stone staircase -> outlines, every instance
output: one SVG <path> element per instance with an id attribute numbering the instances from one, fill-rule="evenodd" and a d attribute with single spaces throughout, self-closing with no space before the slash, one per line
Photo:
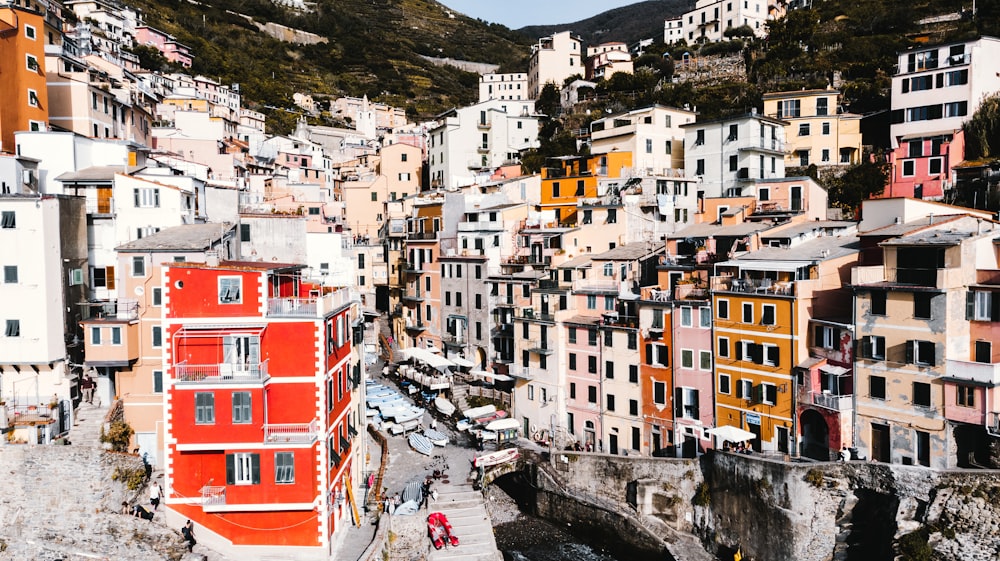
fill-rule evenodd
<path id="1" fill-rule="evenodd" d="M 496 561 L 502 557 L 497 549 L 491 521 L 487 513 L 482 494 L 473 490 L 470 484 L 452 485 L 439 494 L 438 500 L 430 505 L 429 512 L 442 511 L 447 517 L 455 535 L 460 539 L 458 547 L 447 546 L 439 550 L 432 550 L 428 558 L 429 561 Z"/>
<path id="2" fill-rule="evenodd" d="M 69 440 L 73 445 L 90 446 L 101 448 L 100 432 L 109 408 L 81 402 L 80 406 L 74 411 L 73 425 L 69 434 Z"/>
<path id="3" fill-rule="evenodd" d="M 460 415 L 460 412 L 470 408 L 468 401 L 468 385 L 465 381 L 458 378 L 454 378 L 451 388 L 451 397 L 450 401 L 456 406 L 456 414 Z"/>

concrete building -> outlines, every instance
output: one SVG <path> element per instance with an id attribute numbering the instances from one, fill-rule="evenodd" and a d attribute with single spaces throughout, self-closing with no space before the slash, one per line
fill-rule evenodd
<path id="1" fill-rule="evenodd" d="M 590 124 L 591 154 L 607 154 L 613 152 L 631 152 L 635 169 L 649 175 L 668 175 L 674 170 L 682 170 L 685 165 L 685 129 L 681 127 L 695 122 L 696 113 L 690 111 L 658 105 L 654 105 L 624 113 L 611 115 L 594 121 Z"/>
<path id="2" fill-rule="evenodd" d="M 587 57 L 585 63 L 585 78 L 589 80 L 608 80 L 616 73 L 620 72 L 628 74 L 633 74 L 632 55 L 624 42 L 610 42 L 587 48 Z"/>
<path id="3" fill-rule="evenodd" d="M 807 166 L 814 164 L 819 167 L 839 165 L 844 166 L 861 163 L 862 141 L 860 127 L 861 115 L 845 113 L 840 108 L 841 91 L 832 89 L 765 93 L 763 97 L 764 105 L 764 114 L 788 122 L 785 128 L 786 150 L 786 166 Z"/>
<path id="4" fill-rule="evenodd" d="M 495 99 L 504 100 L 522 100 L 529 99 L 527 73 L 508 73 L 502 74 L 492 73 L 481 75 L 479 79 L 479 102 Z"/>
<path id="5" fill-rule="evenodd" d="M 46 28 L 45 13 L 8 2 L 0 6 L 0 49 L 4 54 L 0 59 L 0 72 L 4 77 L 0 82 L 0 99 L 4 100 L 0 105 L 0 150 L 13 151 L 15 146 L 14 131 L 44 131 L 48 129 L 49 104 L 46 83 L 46 46 L 44 35 Z"/>
<path id="6" fill-rule="evenodd" d="M 158 50 L 168 61 L 176 63 L 186 68 L 190 68 L 193 62 L 194 55 L 189 47 L 179 42 L 171 35 L 146 25 L 140 25 L 135 27 L 135 43 L 139 45 L 143 45 L 152 47 Z"/>
<path id="7" fill-rule="evenodd" d="M 897 71 L 892 80 L 890 140 L 893 150 L 891 156 L 892 170 L 885 197 L 909 197 L 939 199 L 954 184 L 953 167 L 965 158 L 962 127 L 977 110 L 984 97 L 1000 91 L 1000 78 L 995 71 L 995 62 L 1000 55 L 1000 38 L 984 37 L 973 41 L 921 47 L 898 53 Z"/>
<path id="8" fill-rule="evenodd" d="M 856 376 L 858 390 L 856 420 L 858 449 L 878 462 L 920 465 L 941 469 L 958 466 L 958 437 L 946 419 L 945 377 L 954 371 L 956 382 L 963 379 L 961 362 L 971 358 L 972 324 L 976 313 L 975 294 L 969 302 L 970 286 L 977 284 L 977 269 L 996 269 L 996 254 L 992 245 L 1000 224 L 971 214 L 959 213 L 948 215 L 901 216 L 899 222 L 861 233 L 863 258 L 854 271 L 856 334 L 860 342 Z M 882 207 L 865 204 L 865 213 L 879 212 Z M 965 440 L 961 447 L 968 450 L 971 440 Z M 980 318 L 988 315 L 982 303 Z"/>
<path id="9" fill-rule="evenodd" d="M 529 61 L 527 84 L 529 99 L 537 99 L 542 89 L 546 84 L 551 83 L 560 88 L 566 78 L 575 75 L 583 76 L 585 71 L 583 61 L 585 54 L 583 50 L 581 39 L 568 31 L 563 31 L 549 36 L 540 38 L 532 47 L 532 51 Z"/>
<path id="10" fill-rule="evenodd" d="M 704 121 L 681 125 L 685 130 L 685 170 L 687 176 L 700 178 L 699 191 L 706 197 L 734 197 L 747 194 L 744 189 L 755 180 L 785 177 L 785 129 L 787 122 L 770 117 L 754 114 L 743 116 Z"/>
<path id="11" fill-rule="evenodd" d="M 632 170 L 632 152 L 611 152 L 606 154 L 597 154 L 589 156 L 573 156 L 550 158 L 542 171 L 542 189 L 539 207 L 542 211 L 553 212 L 556 224 L 575 225 L 582 218 L 577 214 L 579 203 L 582 199 L 599 197 L 598 186 L 600 178 L 622 178 Z"/>
<path id="12" fill-rule="evenodd" d="M 689 43 L 719 42 L 726 39 L 725 31 L 747 25 L 757 37 L 763 37 L 766 32 L 766 22 L 783 14 L 777 12 L 779 3 L 768 0 L 747 0 L 742 2 L 727 0 L 698 0 L 693 10 L 684 13 L 681 18 L 681 26 L 677 25 L 676 19 L 665 21 L 664 41 L 669 45 L 681 39 Z"/>
<path id="13" fill-rule="evenodd" d="M 534 102 L 530 100 L 516 101 L 494 99 L 469 106 L 451 110 L 439 116 L 440 124 L 428 131 L 429 173 L 432 188 L 438 187 L 448 189 L 469 185 L 476 182 L 477 172 L 520 162 L 520 151 L 538 146 L 538 119 L 534 111 Z"/>

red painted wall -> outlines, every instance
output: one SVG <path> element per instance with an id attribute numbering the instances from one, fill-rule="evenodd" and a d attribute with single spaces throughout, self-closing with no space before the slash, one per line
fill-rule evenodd
<path id="1" fill-rule="evenodd" d="M 167 309 L 167 317 L 225 317 L 260 316 L 261 295 L 259 288 L 263 271 L 254 271 L 203 269 L 184 267 L 168 267 L 166 271 L 166 280 L 169 287 L 169 305 Z M 219 284 L 218 277 L 227 277 L 238 276 L 242 278 L 241 303 L 219 304 Z"/>

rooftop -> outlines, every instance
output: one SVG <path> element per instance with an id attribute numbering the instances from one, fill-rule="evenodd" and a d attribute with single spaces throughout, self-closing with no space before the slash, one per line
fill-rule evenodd
<path id="1" fill-rule="evenodd" d="M 81 169 L 77 171 L 63 173 L 54 179 L 64 182 L 93 182 L 104 181 L 111 182 L 114 178 L 115 174 L 123 174 L 130 175 L 145 168 L 145 166 L 121 166 L 93 166 Z"/>
<path id="2" fill-rule="evenodd" d="M 306 265 L 296 264 L 271 262 L 239 261 L 223 261 L 214 267 L 205 263 L 189 262 L 173 262 L 168 266 L 175 268 L 209 269 L 230 270 L 265 271 L 303 269 Z"/>
<path id="3" fill-rule="evenodd" d="M 765 247 L 718 265 L 742 266 L 753 265 L 755 261 L 768 262 L 780 261 L 785 262 L 797 261 L 802 262 L 818 262 L 858 253 L 860 248 L 859 237 L 852 235 L 839 237 L 833 236 L 822 237 L 785 248 Z"/>
<path id="4" fill-rule="evenodd" d="M 168 228 L 161 231 L 127 243 L 117 247 L 116 250 L 122 252 L 151 252 L 202 251 L 208 249 L 216 242 L 221 240 L 234 226 L 230 223 L 205 223 L 182 225 Z"/>
<path id="5" fill-rule="evenodd" d="M 592 259 L 592 254 L 583 254 L 563 262 L 556 267 L 559 269 L 567 269 L 584 268 L 590 266 Z"/>
<path id="6" fill-rule="evenodd" d="M 793 238 L 819 230 L 845 229 L 857 226 L 857 223 L 852 221 L 839 221 L 826 220 L 822 221 L 817 221 L 796 223 L 785 228 L 775 228 L 773 232 L 769 232 L 762 234 L 761 238 Z"/>
<path id="7" fill-rule="evenodd" d="M 740 237 L 745 236 L 769 229 L 772 225 L 767 223 L 745 222 L 737 224 L 725 226 L 714 223 L 702 223 L 693 225 L 668 236 L 671 239 L 700 238 L 705 238 L 709 236 Z"/>
<path id="8" fill-rule="evenodd" d="M 644 242 L 635 242 L 627 244 L 621 245 L 602 253 L 593 255 L 590 258 L 595 261 L 600 260 L 619 261 L 639 259 L 656 253 L 662 250 L 664 246 L 660 245 L 653 246 Z"/>

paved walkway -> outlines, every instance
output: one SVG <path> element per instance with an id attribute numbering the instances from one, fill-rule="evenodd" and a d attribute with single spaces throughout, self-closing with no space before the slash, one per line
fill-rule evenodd
<path id="1" fill-rule="evenodd" d="M 108 411 L 106 406 L 103 407 L 81 402 L 80 406 L 74 411 L 74 423 L 69 434 L 69 439 L 72 445 L 81 445 L 101 447 L 100 436 L 100 431 Z"/>

